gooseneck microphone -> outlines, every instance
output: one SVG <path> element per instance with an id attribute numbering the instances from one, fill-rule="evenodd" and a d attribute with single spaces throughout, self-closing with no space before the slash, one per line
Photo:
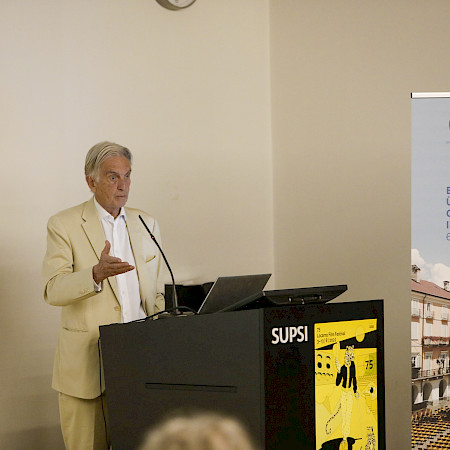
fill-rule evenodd
<path id="1" fill-rule="evenodd" d="M 171 269 L 166 257 L 164 253 L 152 232 L 150 230 L 141 216 L 139 214 L 139 218 L 147 231 L 159 250 L 162 256 L 169 271 L 171 277 L 173 289 L 172 292 L 172 303 L 173 309 L 175 314 L 178 314 L 179 308 L 177 295 L 176 290 L 176 286 L 172 270 Z"/>

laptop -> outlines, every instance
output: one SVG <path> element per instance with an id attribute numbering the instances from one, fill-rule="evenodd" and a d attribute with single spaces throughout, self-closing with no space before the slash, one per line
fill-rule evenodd
<path id="1" fill-rule="evenodd" d="M 245 303 L 263 296 L 263 290 L 269 279 L 272 274 L 258 274 L 256 275 L 233 276 L 219 277 L 213 285 L 199 309 L 197 314 L 204 314 L 234 310 L 236 304 Z"/>

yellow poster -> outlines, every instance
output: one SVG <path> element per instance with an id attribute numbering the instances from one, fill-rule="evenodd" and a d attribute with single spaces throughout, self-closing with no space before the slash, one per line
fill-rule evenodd
<path id="1" fill-rule="evenodd" d="M 378 450 L 377 371 L 377 354 L 376 341 L 377 319 L 366 319 L 351 321 L 317 323 L 314 328 L 315 388 L 316 450 Z"/>

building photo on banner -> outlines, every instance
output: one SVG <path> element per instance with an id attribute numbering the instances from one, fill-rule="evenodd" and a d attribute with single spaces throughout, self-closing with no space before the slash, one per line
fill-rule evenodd
<path id="1" fill-rule="evenodd" d="M 411 238 L 411 336 L 412 416 L 412 449 L 425 449 L 450 448 L 450 337 L 449 333 L 450 283 L 450 93 L 412 93 L 412 135 Z"/>

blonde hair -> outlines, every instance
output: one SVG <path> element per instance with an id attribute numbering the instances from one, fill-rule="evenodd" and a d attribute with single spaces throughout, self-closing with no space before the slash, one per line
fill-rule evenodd
<path id="1" fill-rule="evenodd" d="M 190 416 L 177 416 L 169 419 L 153 429 L 148 434 L 140 450 L 256 450 L 252 443 L 248 434 L 241 424 L 236 420 L 232 418 L 208 413 L 202 413 Z"/>
<path id="2" fill-rule="evenodd" d="M 106 141 L 95 144 L 87 153 L 85 163 L 85 175 L 97 180 L 98 182 L 99 169 L 101 164 L 108 158 L 114 156 L 123 156 L 127 158 L 131 167 L 132 161 L 132 155 L 129 149 L 118 144 Z"/>

